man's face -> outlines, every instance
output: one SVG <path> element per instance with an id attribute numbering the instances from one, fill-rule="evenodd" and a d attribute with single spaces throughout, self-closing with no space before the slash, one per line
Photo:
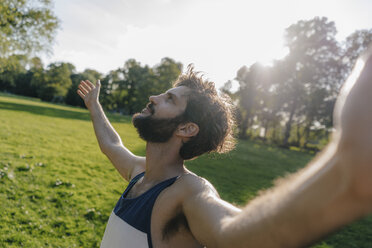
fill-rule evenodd
<path id="1" fill-rule="evenodd" d="M 162 94 L 156 96 L 152 96 L 149 98 L 150 102 L 141 112 L 134 115 L 132 121 L 138 132 L 141 138 L 149 142 L 153 142 L 157 143 L 166 142 L 171 138 L 178 125 L 185 121 L 183 114 L 187 105 L 187 94 L 190 90 L 184 86 L 178 86 L 180 87 L 173 88 Z"/>

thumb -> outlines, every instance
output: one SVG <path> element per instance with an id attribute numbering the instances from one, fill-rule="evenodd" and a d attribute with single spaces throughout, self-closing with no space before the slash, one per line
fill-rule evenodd
<path id="1" fill-rule="evenodd" d="M 101 83 L 99 79 L 98 79 L 96 83 L 96 87 L 101 87 Z"/>

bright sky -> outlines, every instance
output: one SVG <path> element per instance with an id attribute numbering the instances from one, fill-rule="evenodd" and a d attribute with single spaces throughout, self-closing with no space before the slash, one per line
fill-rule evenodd
<path id="1" fill-rule="evenodd" d="M 267 64 L 274 59 L 282 58 L 287 52 L 283 45 L 284 29 L 298 21 L 311 19 L 316 16 L 326 16 L 331 21 L 335 21 L 338 32 L 337 39 L 342 40 L 357 29 L 372 29 L 372 1 L 364 0 L 237 0 L 55 0 L 55 13 L 61 21 L 61 27 L 56 38 L 56 43 L 53 47 L 54 54 L 48 58 L 42 58 L 47 63 L 58 61 L 70 62 L 76 66 L 78 71 L 82 71 L 86 68 L 92 68 L 104 73 L 122 66 L 130 58 L 134 58 L 143 64 L 155 65 L 164 57 L 170 57 L 184 64 L 194 63 L 196 69 L 205 72 L 206 76 L 220 87 L 227 81 L 235 78 L 237 70 L 244 65 L 248 66 L 257 61 Z"/>

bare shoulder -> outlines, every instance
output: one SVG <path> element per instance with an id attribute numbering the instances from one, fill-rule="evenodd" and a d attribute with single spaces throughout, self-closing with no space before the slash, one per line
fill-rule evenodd
<path id="1" fill-rule="evenodd" d="M 177 183 L 182 193 L 181 205 L 183 213 L 186 219 L 191 232 L 198 242 L 209 247 L 217 247 L 218 243 L 222 242 L 220 239 L 226 222 L 232 217 L 238 214 L 241 210 L 221 199 L 213 185 L 206 179 L 191 173 L 186 173 L 180 177 Z"/>
<path id="2" fill-rule="evenodd" d="M 180 188 L 184 193 L 186 197 L 191 195 L 210 194 L 215 196 L 219 198 L 219 194 L 215 188 L 208 180 L 193 173 L 188 171 L 188 172 L 180 176 L 180 177 L 177 181 L 177 182 L 176 186 Z"/>

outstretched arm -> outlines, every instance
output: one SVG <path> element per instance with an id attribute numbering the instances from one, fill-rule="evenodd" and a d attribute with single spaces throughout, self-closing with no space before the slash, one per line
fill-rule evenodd
<path id="1" fill-rule="evenodd" d="M 241 212 L 237 211 L 230 205 L 223 202 L 204 185 L 200 185 L 184 201 L 183 208 L 192 232 L 199 241 L 208 246 L 219 247 L 301 247 L 314 242 L 331 232 L 347 224 L 372 212 L 372 133 L 371 129 L 372 119 L 372 46 L 369 50 L 359 61 L 352 74 L 344 86 L 338 98 L 334 115 L 336 131 L 330 143 L 324 151 L 319 155 L 306 167 L 280 184 L 253 200 Z"/>
<path id="2" fill-rule="evenodd" d="M 129 181 L 134 173 L 144 170 L 145 162 L 145 158 L 136 156 L 129 151 L 123 144 L 118 134 L 112 126 L 106 116 L 99 102 L 100 83 L 99 79 L 96 86 L 87 80 L 79 84 L 77 92 L 84 101 L 90 113 L 94 128 L 95 133 L 101 150 L 109 159 L 124 179 Z"/>

